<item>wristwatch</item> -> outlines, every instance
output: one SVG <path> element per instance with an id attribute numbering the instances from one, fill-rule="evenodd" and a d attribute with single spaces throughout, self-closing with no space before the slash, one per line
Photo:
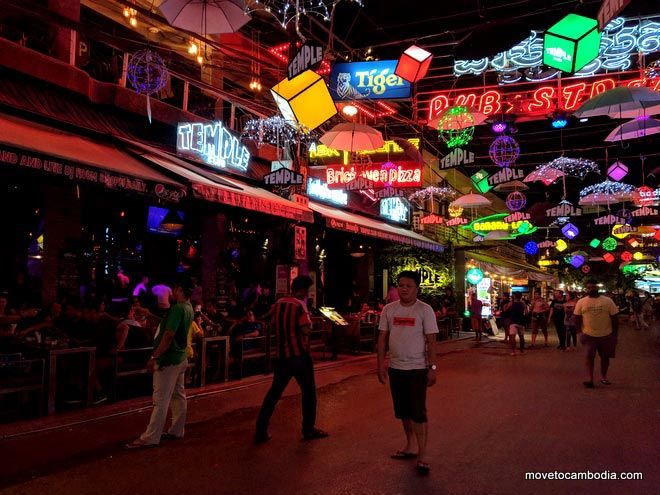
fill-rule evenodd
<path id="1" fill-rule="evenodd" d="M 431 366 L 430 364 L 429 369 L 435 371 L 437 370 L 437 366 L 434 364 L 432 365 Z"/>

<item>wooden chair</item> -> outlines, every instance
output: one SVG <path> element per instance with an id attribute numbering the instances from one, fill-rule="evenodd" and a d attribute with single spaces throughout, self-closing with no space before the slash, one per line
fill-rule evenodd
<path id="1" fill-rule="evenodd" d="M 322 354 L 322 358 L 325 358 L 325 354 L 327 346 L 327 340 L 328 332 L 331 331 L 331 323 L 321 317 L 312 317 L 312 329 L 309 338 L 310 352 L 316 352 L 320 351 Z"/>
<path id="2" fill-rule="evenodd" d="M 153 347 L 142 347 L 144 348 L 126 349 L 118 350 L 114 357 L 113 394 L 113 400 L 117 400 L 120 381 L 130 377 L 143 376 L 148 374 L 147 363 L 153 351 Z"/>
<path id="3" fill-rule="evenodd" d="M 24 397 L 31 393 L 36 393 L 38 405 L 38 411 L 40 415 L 43 410 L 43 405 L 45 378 L 45 363 L 43 359 L 32 359 L 24 360 L 19 353 L 18 357 L 14 355 L 10 358 L 5 354 L 0 362 L 0 397 L 13 396 Z M 1 410 L 0 414 L 12 413 L 12 410 Z M 20 409 L 19 404 L 14 412 L 18 413 Z"/>
<path id="4" fill-rule="evenodd" d="M 375 349 L 377 337 L 377 327 L 375 323 L 359 322 L 358 347 L 358 351 L 362 351 L 364 345 L 367 344 L 369 351 L 367 352 L 373 353 Z"/>
<path id="5" fill-rule="evenodd" d="M 246 361 L 257 361 L 263 359 L 264 361 L 264 373 L 268 372 L 270 359 L 269 358 L 269 351 L 270 347 L 269 342 L 269 337 L 265 335 L 261 336 L 255 337 L 246 337 L 236 341 L 236 345 L 240 345 L 239 368 L 239 378 L 243 378 L 243 372 Z"/>

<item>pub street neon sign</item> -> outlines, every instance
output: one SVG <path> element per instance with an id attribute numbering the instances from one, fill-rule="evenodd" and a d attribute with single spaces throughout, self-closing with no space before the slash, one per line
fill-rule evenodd
<path id="1" fill-rule="evenodd" d="M 599 56 L 576 73 L 576 77 L 587 77 L 603 71 L 624 71 L 631 68 L 633 60 L 637 58 L 638 53 L 648 54 L 660 50 L 660 22 L 648 20 L 629 20 L 619 17 L 608 23 L 601 34 Z M 481 75 L 491 69 L 504 76 L 499 79 L 503 84 L 518 83 L 524 78 L 530 81 L 544 81 L 555 77 L 561 72 L 553 69 L 543 71 L 543 38 L 539 32 L 532 31 L 529 37 L 505 52 L 501 52 L 492 59 L 484 58 L 477 60 L 455 60 L 454 73 L 456 77 L 463 75 Z"/>
<path id="2" fill-rule="evenodd" d="M 557 81 L 540 86 L 533 83 L 522 83 L 502 88 L 498 86 L 446 90 L 437 92 L 429 102 L 427 117 L 429 121 L 436 119 L 450 106 L 460 105 L 475 108 L 480 112 L 488 116 L 507 114 L 516 114 L 520 120 L 531 120 L 545 118 L 556 109 L 567 111 L 574 111 L 586 100 L 616 87 L 644 87 L 648 83 L 651 90 L 660 91 L 660 78 L 648 81 L 639 78 L 639 72 L 632 71 L 619 74 L 623 80 L 606 77 L 587 82 L 584 78 L 565 78 L 561 80 L 561 87 Z"/>
<path id="3" fill-rule="evenodd" d="M 177 129 L 177 152 L 195 155 L 201 157 L 204 162 L 215 167 L 225 168 L 230 167 L 243 171 L 247 170 L 250 158 L 250 154 L 246 147 L 242 145 L 238 137 L 225 128 L 222 122 L 218 121 L 211 124 L 193 123 L 179 123 Z"/>
<path id="4" fill-rule="evenodd" d="M 489 232 L 496 231 L 504 231 L 509 235 L 501 239 L 514 239 L 522 235 L 530 234 L 536 231 L 537 227 L 532 225 L 528 220 L 509 222 L 503 220 L 510 215 L 508 213 L 500 213 L 476 219 L 469 224 L 460 228 L 469 230 L 476 234 L 486 237 Z"/>

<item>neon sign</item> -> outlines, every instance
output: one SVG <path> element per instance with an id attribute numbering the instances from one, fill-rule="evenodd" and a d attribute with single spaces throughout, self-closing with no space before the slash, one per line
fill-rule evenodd
<path id="1" fill-rule="evenodd" d="M 501 239 L 514 239 L 522 235 L 530 234 L 536 231 L 537 227 L 532 225 L 528 220 L 510 222 L 506 222 L 505 218 L 509 216 L 508 212 L 496 214 L 480 218 L 473 221 L 469 224 L 460 228 L 469 230 L 474 233 L 485 237 L 488 232 L 497 231 L 503 231 L 509 235 Z"/>
<path id="2" fill-rule="evenodd" d="M 476 107 L 478 111 L 487 115 L 516 114 L 520 120 L 532 120 L 544 118 L 555 109 L 569 111 L 576 110 L 584 101 L 617 86 L 634 87 L 645 87 L 647 81 L 639 78 L 639 73 L 634 71 L 618 75 L 626 78 L 618 81 L 611 77 L 597 79 L 588 83 L 582 78 L 563 78 L 561 84 L 557 81 L 541 86 L 531 83 L 522 83 L 501 88 L 497 86 L 448 90 L 435 93 L 429 103 L 428 116 L 429 121 L 436 119 L 450 106 L 461 105 Z M 650 90 L 660 91 L 660 78 L 648 81 Z"/>
<path id="3" fill-rule="evenodd" d="M 326 184 L 319 179 L 309 178 L 307 184 L 307 192 L 308 196 L 315 198 L 319 200 L 341 206 L 346 206 L 348 203 L 348 194 L 342 189 L 330 190 Z"/>
<path id="4" fill-rule="evenodd" d="M 425 216 L 420 219 L 420 224 L 425 225 L 440 225 L 445 223 L 445 221 L 444 217 L 435 214 L 432 214 Z"/>
<path id="5" fill-rule="evenodd" d="M 337 63 L 332 66 L 329 84 L 334 101 L 343 101 L 359 99 L 406 99 L 410 97 L 411 89 L 411 84 L 395 74 L 398 60 L 382 60 L 378 61 L 351 62 L 347 63 Z"/>
<path id="6" fill-rule="evenodd" d="M 407 223 L 409 216 L 409 207 L 407 203 L 404 199 L 398 197 L 384 198 L 380 202 L 380 215 L 383 217 L 396 222 L 403 223 Z"/>
<path id="7" fill-rule="evenodd" d="M 350 154 L 348 151 L 340 151 L 321 144 L 312 143 L 309 149 L 309 159 L 322 159 L 343 158 L 343 163 L 347 165 Z M 379 148 L 372 150 L 366 150 L 355 152 L 358 156 L 365 156 L 370 155 L 396 153 L 400 154 L 404 153 L 404 149 L 392 140 L 388 140 Z M 411 138 L 407 140 L 415 149 L 419 149 L 420 138 Z"/>
<path id="8" fill-rule="evenodd" d="M 246 147 L 242 145 L 238 137 L 225 128 L 222 122 L 215 122 L 211 124 L 193 123 L 179 123 L 177 129 L 177 152 L 198 155 L 209 165 L 222 168 L 231 167 L 246 171 L 250 160 L 250 154 Z"/>
<path id="9" fill-rule="evenodd" d="M 591 76 L 601 71 L 624 71 L 630 69 L 639 52 L 647 54 L 660 50 L 660 22 L 650 21 L 627 20 L 619 17 L 608 23 L 601 34 L 599 57 L 574 74 L 579 77 Z M 501 74 L 500 80 L 503 84 L 516 83 L 524 78 L 529 81 L 542 81 L 556 77 L 560 72 L 553 69 L 543 70 L 543 39 L 539 32 L 532 31 L 530 36 L 510 49 L 497 55 L 491 59 L 487 58 L 476 60 L 456 60 L 454 66 L 454 75 L 480 75 L 491 69 Z"/>
<path id="10" fill-rule="evenodd" d="M 414 162 L 400 162 L 397 164 L 390 162 L 385 163 L 369 164 L 364 166 L 360 165 L 328 165 L 326 168 L 326 183 L 330 189 L 341 188 L 346 188 L 348 184 L 352 182 L 359 177 L 363 178 L 370 182 L 373 188 L 379 188 L 392 187 L 396 188 L 417 187 L 421 187 L 422 183 L 422 165 Z"/>

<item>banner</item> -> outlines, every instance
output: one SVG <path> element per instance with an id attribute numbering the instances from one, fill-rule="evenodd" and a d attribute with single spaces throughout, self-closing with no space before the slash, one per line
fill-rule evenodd
<path id="1" fill-rule="evenodd" d="M 398 60 L 340 63 L 333 64 L 329 85 L 332 97 L 336 101 L 347 101 L 359 99 L 409 99 L 411 94 L 411 83 L 394 74 Z"/>

